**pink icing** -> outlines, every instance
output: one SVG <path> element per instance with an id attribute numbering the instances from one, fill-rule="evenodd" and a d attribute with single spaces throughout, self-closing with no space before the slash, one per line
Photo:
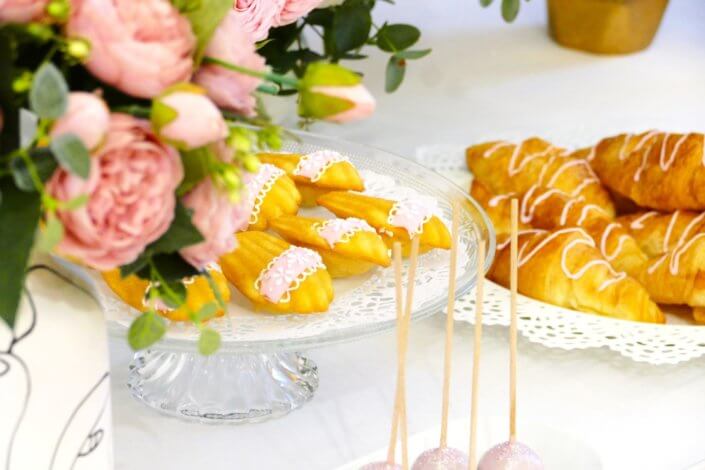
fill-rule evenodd
<path id="1" fill-rule="evenodd" d="M 408 233 L 410 237 L 421 233 L 423 225 L 432 217 L 435 210 L 435 204 L 430 200 L 419 198 L 411 198 L 402 200 L 396 202 L 390 211 L 388 219 L 388 224 L 394 226 L 404 228 Z"/>
<path id="2" fill-rule="evenodd" d="M 245 184 L 241 204 L 245 208 L 250 224 L 256 223 L 259 212 L 259 208 L 271 182 L 285 173 L 284 171 L 273 165 L 269 164 L 262 164 L 256 174 L 249 173 L 245 173 L 242 179 Z M 260 194 L 264 190 L 265 194 Z"/>
<path id="3" fill-rule="evenodd" d="M 331 219 L 326 221 L 317 228 L 318 234 L 326 240 L 331 248 L 336 244 L 342 241 L 347 241 L 352 234 L 361 231 L 375 232 L 374 228 L 370 226 L 367 222 L 361 219 L 350 217 L 352 218 L 338 219 Z"/>
<path id="4" fill-rule="evenodd" d="M 294 175 L 301 176 L 309 179 L 310 181 L 315 182 L 319 179 L 328 167 L 335 163 L 348 160 L 339 153 L 331 150 L 321 150 L 302 156 L 294 172 Z"/>
<path id="5" fill-rule="evenodd" d="M 323 267 L 322 260 L 318 253 L 309 249 L 292 246 L 271 261 L 267 267 L 260 274 L 255 282 L 255 286 L 264 297 L 275 304 L 281 301 L 288 301 L 290 292 L 296 289 L 305 278 L 312 274 L 318 269 Z"/>

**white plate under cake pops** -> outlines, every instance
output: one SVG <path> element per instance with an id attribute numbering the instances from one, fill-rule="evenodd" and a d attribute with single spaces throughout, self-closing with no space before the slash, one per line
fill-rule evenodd
<path id="1" fill-rule="evenodd" d="M 283 414 L 299 406 L 312 397 L 317 385 L 316 366 L 293 351 L 354 339 L 391 329 L 395 324 L 393 269 L 380 267 L 362 275 L 333 281 L 335 297 L 327 312 L 320 314 L 272 314 L 255 312 L 251 303 L 233 288 L 228 315 L 210 321 L 208 325 L 219 331 L 222 339 L 221 349 L 215 357 L 204 357 L 194 354 L 200 331 L 189 323 L 170 323 L 165 337 L 148 352 L 138 353 L 131 367 L 129 383 L 135 397 L 165 413 L 207 421 L 253 421 Z M 364 194 L 394 200 L 417 198 L 435 204 L 435 214 L 450 228 L 451 200 L 462 201 L 457 278 L 457 295 L 471 291 L 475 277 L 475 256 L 477 243 L 487 243 L 488 252 L 494 252 L 494 234 L 482 209 L 461 189 L 422 166 L 380 150 L 303 133 L 294 133 L 299 140 L 285 141 L 282 151 L 304 154 L 323 149 L 337 151 L 349 159 L 358 170 L 365 183 Z M 418 319 L 440 312 L 446 303 L 449 269 L 449 251 L 433 250 L 419 257 L 412 317 Z M 118 299 L 94 272 L 83 274 L 97 292 L 106 312 L 110 332 L 123 338 L 137 312 Z M 319 207 L 300 210 L 299 215 L 332 218 L 332 214 Z M 199 380 L 208 381 L 209 386 L 198 386 Z"/>

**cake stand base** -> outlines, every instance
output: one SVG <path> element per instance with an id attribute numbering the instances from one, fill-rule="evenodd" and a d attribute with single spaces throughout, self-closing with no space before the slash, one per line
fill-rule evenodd
<path id="1" fill-rule="evenodd" d="M 197 353 L 148 350 L 136 353 L 129 368 L 128 385 L 134 397 L 148 406 L 166 414 L 193 421 L 208 423 L 252 423 L 282 416 L 301 406 L 311 399 L 318 386 L 318 373 L 315 363 L 298 353 L 250 354 L 234 354 L 226 353 L 203 356 Z"/>

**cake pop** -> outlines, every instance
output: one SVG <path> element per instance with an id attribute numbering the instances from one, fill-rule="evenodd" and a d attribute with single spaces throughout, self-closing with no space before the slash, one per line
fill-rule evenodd
<path id="1" fill-rule="evenodd" d="M 478 470 L 543 470 L 544 466 L 539 456 L 528 446 L 516 440 L 516 373 L 517 351 L 517 314 L 516 310 L 518 281 L 517 270 L 518 242 L 518 204 L 516 199 L 512 199 L 511 204 L 510 260 L 510 436 L 509 440 L 493 447 L 484 454 L 479 463 Z"/>
<path id="2" fill-rule="evenodd" d="M 393 243 L 393 261 L 395 272 L 395 283 L 398 341 L 397 384 L 387 460 L 382 462 L 375 462 L 364 465 L 360 470 L 408 470 L 407 428 L 406 423 L 405 367 L 409 324 L 412 310 L 416 268 L 420 242 L 420 237 L 415 237 L 411 245 L 407 286 L 407 295 L 405 304 L 403 301 L 401 264 L 402 254 L 402 248 L 399 242 Z M 395 463 L 396 445 L 398 433 L 401 433 L 402 465 Z"/>
<path id="3" fill-rule="evenodd" d="M 477 260 L 476 283 L 475 315 L 474 336 L 473 366 L 472 371 L 471 394 L 470 436 L 469 451 L 469 464 L 468 469 L 475 470 L 477 466 L 477 450 L 476 446 L 477 436 L 477 423 L 479 392 L 479 370 L 481 350 L 482 328 L 483 301 L 484 291 L 485 263 L 486 258 L 485 249 L 485 245 L 481 242 L 478 246 Z"/>
<path id="4" fill-rule="evenodd" d="M 460 213 L 458 201 L 454 201 L 452 208 L 452 236 L 447 310 L 444 364 L 444 375 L 440 443 L 439 447 L 427 450 L 418 457 L 412 466 L 412 470 L 466 470 L 468 466 L 468 457 L 463 451 L 447 447 L 447 440 L 449 399 L 453 337 L 455 289 L 456 285 L 458 238 Z"/>

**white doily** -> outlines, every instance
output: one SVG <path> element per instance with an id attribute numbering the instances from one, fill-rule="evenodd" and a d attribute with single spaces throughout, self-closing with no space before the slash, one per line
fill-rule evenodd
<path id="1" fill-rule="evenodd" d="M 705 326 L 687 325 L 674 314 L 667 314 L 669 324 L 661 325 L 632 322 L 578 312 L 549 304 L 520 295 L 518 307 L 518 329 L 530 341 L 549 347 L 569 350 L 606 347 L 636 361 L 654 364 L 674 364 L 690 360 L 705 355 Z M 472 178 L 465 165 L 464 147 L 444 145 L 418 148 L 416 156 L 417 161 L 425 166 L 435 170 L 467 189 Z M 509 290 L 487 280 L 483 305 L 483 324 L 509 326 Z M 475 323 L 474 295 L 472 291 L 456 301 L 456 320 Z"/>

